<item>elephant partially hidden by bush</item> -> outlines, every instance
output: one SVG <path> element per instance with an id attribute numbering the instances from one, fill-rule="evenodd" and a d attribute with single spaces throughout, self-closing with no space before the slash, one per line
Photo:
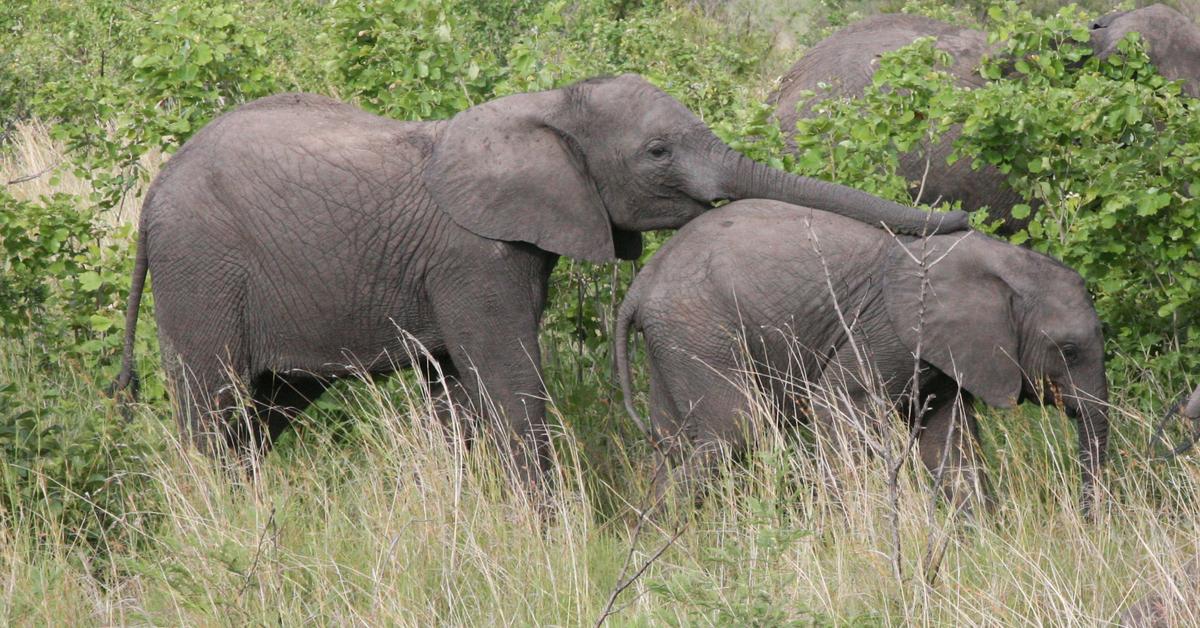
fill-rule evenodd
<path id="1" fill-rule="evenodd" d="M 450 396 L 502 423 L 500 445 L 514 445 L 519 479 L 536 486 L 547 459 L 538 329 L 550 274 L 560 254 L 598 262 L 639 257 L 642 231 L 679 227 L 725 198 L 763 197 L 802 202 L 910 233 L 966 228 L 966 214 L 929 214 L 833 184 L 787 174 L 747 159 L 724 144 L 686 107 L 635 75 L 581 82 L 562 89 L 513 95 L 467 109 L 448 121 L 404 122 L 386 119 L 322 96 L 288 93 L 251 102 L 209 123 L 173 156 L 149 189 L 142 211 L 119 390 L 133 380 L 132 341 L 145 274 L 152 273 L 159 337 L 183 431 L 207 453 L 253 451 L 272 439 L 336 377 L 354 372 L 385 373 L 417 363 L 429 373 L 439 367 Z M 246 429 L 229 417 L 244 386 L 259 422 Z M 404 336 L 420 342 L 433 359 L 412 358 Z"/>
<path id="2" fill-rule="evenodd" d="M 1178 456 L 1192 449 L 1200 438 L 1200 386 L 1197 386 L 1186 399 L 1179 400 L 1169 409 L 1158 425 L 1152 437 L 1153 444 L 1170 446 L 1169 457 Z M 1181 441 L 1174 445 L 1164 442 L 1157 442 L 1165 440 L 1167 429 L 1175 419 L 1180 419 L 1186 424 L 1184 428 L 1185 436 Z"/>
<path id="3" fill-rule="evenodd" d="M 994 51 L 986 33 L 915 15 L 887 14 L 868 18 L 838 31 L 808 50 L 782 78 L 780 88 L 769 98 L 781 127 L 787 132 L 794 131 L 798 118 L 810 116 L 813 102 L 801 100 L 807 90 L 815 93 L 817 98 L 856 96 L 870 85 L 880 56 L 905 46 L 924 36 L 937 37 L 936 47 L 948 53 L 953 61 L 948 71 L 962 87 L 980 87 L 984 81 L 978 71 L 984 55 Z M 1200 98 L 1200 26 L 1173 9 L 1159 4 L 1150 7 L 1103 16 L 1091 25 L 1090 42 L 1095 54 L 1103 58 L 1115 52 L 1121 39 L 1129 32 L 1139 32 L 1147 43 L 1149 57 L 1164 78 L 1183 81 L 1184 94 Z M 914 183 L 925 179 L 921 201 L 961 201 L 963 209 L 973 212 L 987 205 L 990 217 L 1004 220 L 1002 232 L 1011 233 L 1025 224 L 1011 216 L 1011 207 L 1025 201 L 1008 185 L 1006 176 L 994 167 L 986 164 L 973 171 L 970 158 L 946 163 L 961 129 L 956 126 L 947 132 L 940 143 L 929 150 L 929 170 L 926 176 L 926 157 L 913 151 L 900 156 L 900 174 L 914 184 L 914 193 L 921 188 Z"/>
<path id="4" fill-rule="evenodd" d="M 754 398 L 761 393 L 787 416 L 811 415 L 819 441 L 839 452 L 856 439 L 844 439 L 846 417 L 859 422 L 848 429 L 872 430 L 871 400 L 883 393 L 900 408 L 928 408 L 907 417 L 919 434 L 920 458 L 932 470 L 942 468 L 948 497 L 962 504 L 985 484 L 975 439 L 978 430 L 970 399 L 977 398 L 991 406 L 1010 407 L 1024 399 L 1055 403 L 1077 420 L 1085 510 L 1092 502 L 1108 448 L 1107 385 L 1100 323 L 1080 275 L 1048 256 L 975 233 L 899 239 L 834 214 L 771 201 L 749 199 L 712 211 L 689 223 L 664 245 L 634 280 L 617 318 L 616 355 L 628 411 L 667 457 L 686 460 L 658 478 L 660 492 L 679 482 L 693 490 L 720 459 L 717 451 L 744 448 Z M 630 329 L 640 329 L 645 339 L 650 383 L 650 424 L 643 425 L 634 406 L 626 343 Z M 913 399 L 914 355 L 920 360 L 917 399 Z M 865 384 L 864 370 L 872 373 L 882 387 Z"/>

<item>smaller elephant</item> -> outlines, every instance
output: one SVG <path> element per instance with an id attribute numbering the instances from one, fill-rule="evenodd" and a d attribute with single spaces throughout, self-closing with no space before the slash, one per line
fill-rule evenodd
<path id="1" fill-rule="evenodd" d="M 1025 399 L 1054 403 L 1077 421 L 1085 513 L 1094 501 L 1108 445 L 1107 391 L 1101 326 L 1081 275 L 1050 257 L 976 233 L 919 238 L 897 237 L 830 213 L 768 200 L 745 200 L 706 213 L 689 223 L 662 247 L 633 282 L 619 312 L 616 337 L 617 364 L 628 411 L 653 441 L 660 456 L 681 462 L 655 479 L 660 495 L 676 484 L 692 492 L 721 460 L 719 452 L 744 450 L 753 392 L 760 393 L 789 418 L 811 417 L 818 441 L 839 451 L 862 451 L 853 438 L 846 439 L 846 420 L 870 423 L 870 405 L 880 391 L 898 408 L 911 408 L 906 417 L 915 430 L 921 461 L 943 479 L 942 490 L 952 503 L 970 509 L 986 490 L 971 399 L 977 398 L 991 406 L 1010 407 Z M 632 327 L 645 337 L 650 384 L 650 421 L 643 424 L 634 406 L 626 343 Z M 862 384 L 864 360 L 880 386 Z M 850 429 L 864 435 L 881 425 L 857 425 Z"/>

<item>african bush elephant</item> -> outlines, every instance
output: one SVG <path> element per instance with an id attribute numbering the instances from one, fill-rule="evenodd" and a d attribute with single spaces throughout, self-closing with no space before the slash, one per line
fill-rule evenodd
<path id="1" fill-rule="evenodd" d="M 816 98 L 857 96 L 870 84 L 880 56 L 927 36 L 937 37 L 936 47 L 950 54 L 952 65 L 948 70 L 960 87 L 979 87 L 985 82 L 978 71 L 983 55 L 996 51 L 983 31 L 960 27 L 917 15 L 889 14 L 867 18 L 837 32 L 809 49 L 782 78 L 780 88 L 768 98 L 784 131 L 795 129 L 797 119 L 811 115 L 813 101 L 801 101 L 806 91 L 814 92 Z M 920 189 L 923 202 L 961 200 L 963 209 L 973 212 L 987 205 L 991 218 L 1005 219 L 1001 232 L 1013 233 L 1026 223 L 1011 216 L 1011 206 L 1026 201 L 1008 185 L 1006 176 L 990 164 L 973 171 L 969 158 L 946 164 L 962 128 L 955 126 L 929 152 L 929 171 L 926 176 L 926 158 L 915 151 L 900 156 L 900 173 L 913 184 L 914 195 Z M 1090 42 L 1096 55 L 1104 58 L 1113 53 L 1121 39 L 1130 31 L 1140 32 L 1148 44 L 1150 58 L 1164 78 L 1183 81 L 1185 94 L 1200 98 L 1200 26 L 1173 9 L 1160 4 L 1141 9 L 1102 16 L 1091 25 Z"/>
<path id="2" fill-rule="evenodd" d="M 1170 457 L 1178 456 L 1190 450 L 1200 438 L 1200 386 L 1197 386 L 1187 398 L 1181 402 L 1176 402 L 1167 412 L 1160 422 L 1153 435 L 1152 440 L 1157 441 L 1164 437 L 1164 432 L 1173 419 L 1179 416 L 1191 425 L 1187 426 L 1189 433 L 1178 444 L 1170 445 Z"/>
<path id="3" fill-rule="evenodd" d="M 970 400 L 975 397 L 992 406 L 1010 407 L 1024 399 L 1052 401 L 1077 419 L 1085 509 L 1093 500 L 1107 450 L 1107 386 L 1100 324 L 1080 275 L 1050 257 L 975 233 L 899 239 L 834 214 L 772 201 L 747 199 L 704 214 L 674 235 L 636 277 L 619 312 L 615 342 L 620 377 L 628 411 L 667 458 L 687 460 L 658 478 L 660 492 L 679 482 L 692 491 L 718 460 L 717 450 L 743 450 L 754 390 L 760 392 L 788 418 L 811 414 L 818 440 L 842 450 L 856 439 L 844 439 L 847 415 L 867 429 L 869 402 L 881 389 L 863 384 L 861 355 L 897 407 L 929 408 L 907 413 L 911 425 L 922 425 L 918 445 L 925 466 L 943 470 L 943 489 L 954 502 L 970 508 L 976 491 L 962 489 L 985 485 L 975 442 L 977 427 Z M 631 328 L 640 329 L 645 339 L 650 383 L 650 424 L 643 425 L 634 406 L 626 343 Z M 917 394 L 913 395 L 914 354 L 921 360 Z M 829 401 L 830 395 L 844 389 L 850 405 Z M 961 388 L 965 411 L 957 413 L 955 399 Z"/>
<path id="4" fill-rule="evenodd" d="M 403 366 L 440 367 L 450 394 L 503 423 L 498 444 L 517 445 L 516 468 L 522 481 L 537 485 L 547 441 L 537 333 L 550 275 L 559 255 L 600 262 L 639 256 L 642 231 L 679 227 L 723 199 L 766 197 L 802 202 L 908 232 L 965 229 L 966 215 L 927 214 L 838 185 L 791 175 L 754 162 L 729 149 L 686 107 L 636 75 L 583 81 L 562 89 L 503 97 L 465 110 L 448 121 L 399 122 L 314 94 L 283 94 L 256 100 L 214 120 L 183 145 L 153 182 L 144 202 L 126 329 L 124 363 L 117 389 L 132 381 L 132 338 L 147 270 L 152 273 L 159 336 L 183 431 L 205 452 L 251 451 L 272 439 L 335 378 L 354 372 L 387 373 Z M 254 403 L 260 423 L 245 430 L 227 417 L 241 385 Z M 403 335 L 419 341 L 434 359 L 410 359 Z"/>

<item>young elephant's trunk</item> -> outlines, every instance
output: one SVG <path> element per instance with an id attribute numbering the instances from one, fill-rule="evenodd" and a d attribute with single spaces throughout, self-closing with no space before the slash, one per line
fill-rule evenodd
<path id="1" fill-rule="evenodd" d="M 1090 519 L 1095 517 L 1101 496 L 1101 484 L 1103 469 L 1106 462 L 1108 445 L 1109 425 L 1106 393 L 1099 399 L 1078 401 L 1076 418 L 1078 431 L 1079 452 L 1081 468 L 1081 508 L 1085 517 Z"/>

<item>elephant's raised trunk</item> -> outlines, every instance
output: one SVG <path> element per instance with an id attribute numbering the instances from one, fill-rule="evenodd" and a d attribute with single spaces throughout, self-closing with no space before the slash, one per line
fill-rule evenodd
<path id="1" fill-rule="evenodd" d="M 960 211 L 944 212 L 927 212 L 895 203 L 846 186 L 788 173 L 754 161 L 727 148 L 723 147 L 728 153 L 717 158 L 722 162 L 733 165 L 727 169 L 732 178 L 724 185 L 726 196 L 731 200 L 750 198 L 761 198 L 781 201 L 832 212 L 878 226 L 882 223 L 897 233 L 916 235 L 957 232 L 968 228 L 968 215 Z"/>

